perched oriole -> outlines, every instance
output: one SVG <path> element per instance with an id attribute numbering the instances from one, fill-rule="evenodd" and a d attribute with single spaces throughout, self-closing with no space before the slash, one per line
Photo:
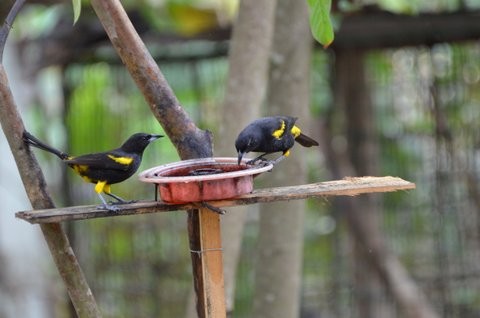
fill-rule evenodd
<path id="1" fill-rule="evenodd" d="M 279 162 L 290 154 L 290 150 L 294 145 L 295 141 L 304 147 L 319 146 L 318 142 L 302 133 L 299 127 L 295 125 L 297 118 L 288 116 L 273 116 L 258 119 L 247 125 L 240 133 L 235 141 L 235 145 L 238 155 L 238 163 L 239 165 L 244 155 L 249 152 L 263 152 L 263 154 L 248 162 L 250 164 L 260 160 L 265 160 L 263 157 L 268 154 L 278 152 L 282 152 L 282 156 L 273 161 L 274 165 Z"/>
<path id="2" fill-rule="evenodd" d="M 110 185 L 124 181 L 134 174 L 137 170 L 142 160 L 143 153 L 147 146 L 153 141 L 164 136 L 141 133 L 137 133 L 133 135 L 118 148 L 108 151 L 77 156 L 72 156 L 56 149 L 44 143 L 29 133 L 25 131 L 23 137 L 25 143 L 51 153 L 58 157 L 78 174 L 87 182 L 96 184 L 94 189 L 100 198 L 103 204 L 101 207 L 114 211 L 119 210 L 119 208 L 112 204 L 127 203 L 127 201 L 112 193 Z M 104 193 L 117 200 L 115 203 L 108 204 L 100 193 Z"/>

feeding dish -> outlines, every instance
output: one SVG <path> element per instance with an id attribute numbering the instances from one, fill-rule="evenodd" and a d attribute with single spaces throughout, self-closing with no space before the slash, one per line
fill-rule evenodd
<path id="1" fill-rule="evenodd" d="M 237 162 L 237 158 L 203 158 L 180 161 L 151 168 L 140 173 L 139 179 L 144 182 L 157 184 L 162 201 L 175 204 L 225 199 L 249 193 L 253 190 L 253 178 L 258 175 L 273 168 L 272 164 L 261 163 L 257 165 L 246 165 L 247 159 L 243 160 L 239 166 Z"/>

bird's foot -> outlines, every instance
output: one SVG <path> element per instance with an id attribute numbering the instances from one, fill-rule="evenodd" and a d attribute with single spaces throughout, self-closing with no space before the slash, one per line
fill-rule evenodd
<path id="1" fill-rule="evenodd" d="M 108 204 L 114 206 L 118 205 L 127 204 L 138 202 L 138 200 L 119 200 L 115 201 L 109 201 Z"/>
<path id="2" fill-rule="evenodd" d="M 208 209 L 212 211 L 213 212 L 217 213 L 221 215 L 223 215 L 227 212 L 226 211 L 218 207 L 212 205 L 206 202 L 200 202 L 200 206 Z"/>
<path id="3" fill-rule="evenodd" d="M 122 209 L 121 208 L 115 205 L 107 204 L 101 204 L 103 205 L 98 205 L 96 208 L 100 210 L 104 210 L 104 209 L 115 213 Z"/>
<path id="4" fill-rule="evenodd" d="M 278 158 L 274 160 L 271 160 L 270 163 L 274 166 L 282 161 L 286 158 L 283 154 L 282 156 L 281 156 Z"/>
<path id="5" fill-rule="evenodd" d="M 247 162 L 248 165 L 255 165 L 256 162 L 261 161 L 256 165 L 260 167 L 265 167 L 269 165 L 275 166 L 280 160 L 276 159 L 277 160 L 271 160 L 264 158 L 259 158 L 261 159 L 256 158 Z"/>
<path id="6" fill-rule="evenodd" d="M 266 163 L 267 163 L 267 166 L 271 160 L 269 160 L 263 157 L 258 157 L 256 158 L 255 158 L 246 162 L 247 165 L 253 165 L 259 161 L 261 161 L 261 163 L 262 165 Z"/>

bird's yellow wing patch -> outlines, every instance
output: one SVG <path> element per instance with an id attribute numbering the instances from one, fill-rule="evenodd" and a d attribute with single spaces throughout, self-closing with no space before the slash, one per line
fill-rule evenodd
<path id="1" fill-rule="evenodd" d="M 275 130 L 272 134 L 275 138 L 280 139 L 283 135 L 285 131 L 285 121 L 281 120 L 281 125 L 279 129 Z"/>
<path id="2" fill-rule="evenodd" d="M 109 158 L 120 164 L 124 165 L 128 165 L 132 163 L 133 159 L 134 158 L 128 157 L 116 157 L 112 155 L 108 155 Z"/>
<path id="3" fill-rule="evenodd" d="M 301 134 L 301 132 L 300 128 L 294 125 L 291 130 L 291 132 L 295 139 L 296 138 Z"/>

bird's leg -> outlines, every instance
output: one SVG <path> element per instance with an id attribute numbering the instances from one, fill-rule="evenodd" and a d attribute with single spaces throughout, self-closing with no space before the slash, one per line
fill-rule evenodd
<path id="1" fill-rule="evenodd" d="M 104 205 L 97 206 L 97 209 L 105 209 L 110 211 L 115 212 L 119 211 L 121 209 L 117 206 L 111 205 L 107 203 L 100 193 L 97 193 L 103 204 Z"/>
<path id="2" fill-rule="evenodd" d="M 282 155 L 276 159 L 271 161 L 270 163 L 274 166 L 279 163 L 287 157 L 284 155 Z"/>
<path id="3" fill-rule="evenodd" d="M 258 161 L 269 161 L 263 157 L 269 153 L 265 153 L 261 155 L 253 159 L 248 161 L 247 163 L 248 165 L 252 165 L 256 163 Z"/>
<path id="4" fill-rule="evenodd" d="M 104 208 L 110 211 L 116 212 L 116 211 L 120 210 L 120 208 L 116 206 L 107 203 L 101 194 L 103 192 L 110 195 L 110 185 L 107 184 L 106 181 L 98 181 L 96 185 L 95 186 L 95 190 L 103 204 L 103 206 L 96 207 L 101 209 Z"/>
<path id="5" fill-rule="evenodd" d="M 137 201 L 135 200 L 126 200 L 112 193 L 108 193 L 104 192 L 108 195 L 113 198 L 117 200 L 117 202 L 108 202 L 111 204 L 124 204 L 133 203 Z"/>
<path id="6" fill-rule="evenodd" d="M 112 193 L 111 194 L 111 190 L 110 185 L 106 184 L 103 188 L 103 192 L 109 196 L 117 200 L 117 202 L 108 202 L 112 205 L 117 204 L 125 204 L 137 202 L 133 200 L 128 201 Z"/>
<path id="7" fill-rule="evenodd" d="M 282 155 L 276 159 L 269 162 L 274 166 L 279 163 L 283 160 L 290 155 L 290 149 L 289 149 L 285 151 L 284 151 Z"/>

